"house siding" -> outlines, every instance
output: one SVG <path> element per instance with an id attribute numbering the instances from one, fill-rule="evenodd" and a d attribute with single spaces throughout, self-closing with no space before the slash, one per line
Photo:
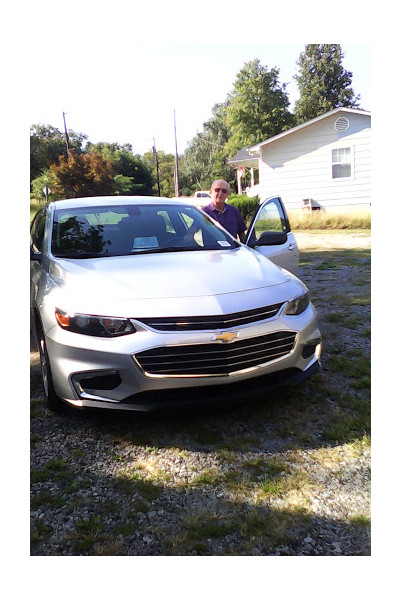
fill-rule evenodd
<path id="1" fill-rule="evenodd" d="M 261 147 L 260 152 L 260 180 L 261 198 L 276 195 L 281 196 L 288 210 L 298 210 L 302 208 L 302 199 L 311 198 L 326 210 L 334 210 L 341 207 L 360 208 L 369 207 L 371 202 L 371 119 L 369 115 L 364 115 L 339 112 Z M 350 147 L 352 151 L 352 178 L 332 179 L 332 148 Z M 349 129 L 343 133 L 335 132 L 334 123 L 341 116 L 345 116 L 349 121 Z"/>

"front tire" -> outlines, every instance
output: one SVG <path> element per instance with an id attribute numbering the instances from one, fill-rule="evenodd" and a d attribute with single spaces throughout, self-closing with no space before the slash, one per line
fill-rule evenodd
<path id="1" fill-rule="evenodd" d="M 48 354 L 45 337 L 41 324 L 37 323 L 37 345 L 39 353 L 41 372 L 42 384 L 46 403 L 49 409 L 53 412 L 61 412 L 64 408 L 64 403 L 56 393 L 54 388 Z"/>

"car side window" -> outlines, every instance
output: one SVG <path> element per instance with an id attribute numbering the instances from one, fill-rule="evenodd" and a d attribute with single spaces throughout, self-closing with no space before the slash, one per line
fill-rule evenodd
<path id="1" fill-rule="evenodd" d="M 164 220 L 166 225 L 166 231 L 169 233 L 176 234 L 176 231 L 174 226 L 171 221 L 169 213 L 165 210 L 159 210 L 158 212 L 157 210 L 157 215 L 161 216 Z"/>
<path id="2" fill-rule="evenodd" d="M 34 252 L 38 253 L 42 252 L 42 250 L 44 235 L 46 219 L 46 215 L 45 211 L 41 211 L 36 217 L 32 225 L 31 232 L 31 245 Z"/>
<path id="3" fill-rule="evenodd" d="M 278 199 L 273 199 L 264 206 L 260 211 L 256 219 L 254 226 L 254 233 L 257 240 L 263 232 L 270 231 L 275 231 L 285 233 L 288 231 L 287 222 L 283 213 L 281 205 Z"/>

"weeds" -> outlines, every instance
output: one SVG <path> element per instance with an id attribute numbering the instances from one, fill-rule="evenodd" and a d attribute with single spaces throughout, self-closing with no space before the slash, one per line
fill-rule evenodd
<path id="1" fill-rule="evenodd" d="M 337 230 L 346 230 L 350 231 L 359 229 L 364 230 L 371 230 L 371 216 L 364 213 L 343 215 L 327 214 L 320 211 L 314 211 L 310 214 L 301 214 L 294 212 L 289 213 L 290 224 L 293 230 L 330 230 L 330 234 Z"/>
<path id="2" fill-rule="evenodd" d="M 58 482 L 66 483 L 71 482 L 74 478 L 74 472 L 68 467 L 68 463 L 66 459 L 61 459 L 57 460 L 52 460 L 45 463 L 43 469 L 33 469 L 31 472 L 31 483 L 44 482 L 50 480 L 54 480 Z"/>
<path id="3" fill-rule="evenodd" d="M 125 494 L 131 495 L 132 493 L 137 491 L 147 501 L 151 501 L 156 499 L 162 494 L 163 487 L 145 478 L 138 473 L 131 473 L 127 471 L 120 471 L 115 482 L 115 487 Z"/>
<path id="4" fill-rule="evenodd" d="M 371 517 L 363 514 L 356 514 L 350 518 L 350 523 L 353 525 L 361 527 L 370 527 L 371 525 Z"/>

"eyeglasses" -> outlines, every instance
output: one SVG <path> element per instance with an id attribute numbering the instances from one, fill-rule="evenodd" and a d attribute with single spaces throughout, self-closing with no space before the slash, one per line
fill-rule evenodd
<path id="1" fill-rule="evenodd" d="M 221 192 L 225 194 L 229 193 L 228 192 L 228 189 L 224 188 L 215 188 L 212 190 L 218 193 Z"/>

